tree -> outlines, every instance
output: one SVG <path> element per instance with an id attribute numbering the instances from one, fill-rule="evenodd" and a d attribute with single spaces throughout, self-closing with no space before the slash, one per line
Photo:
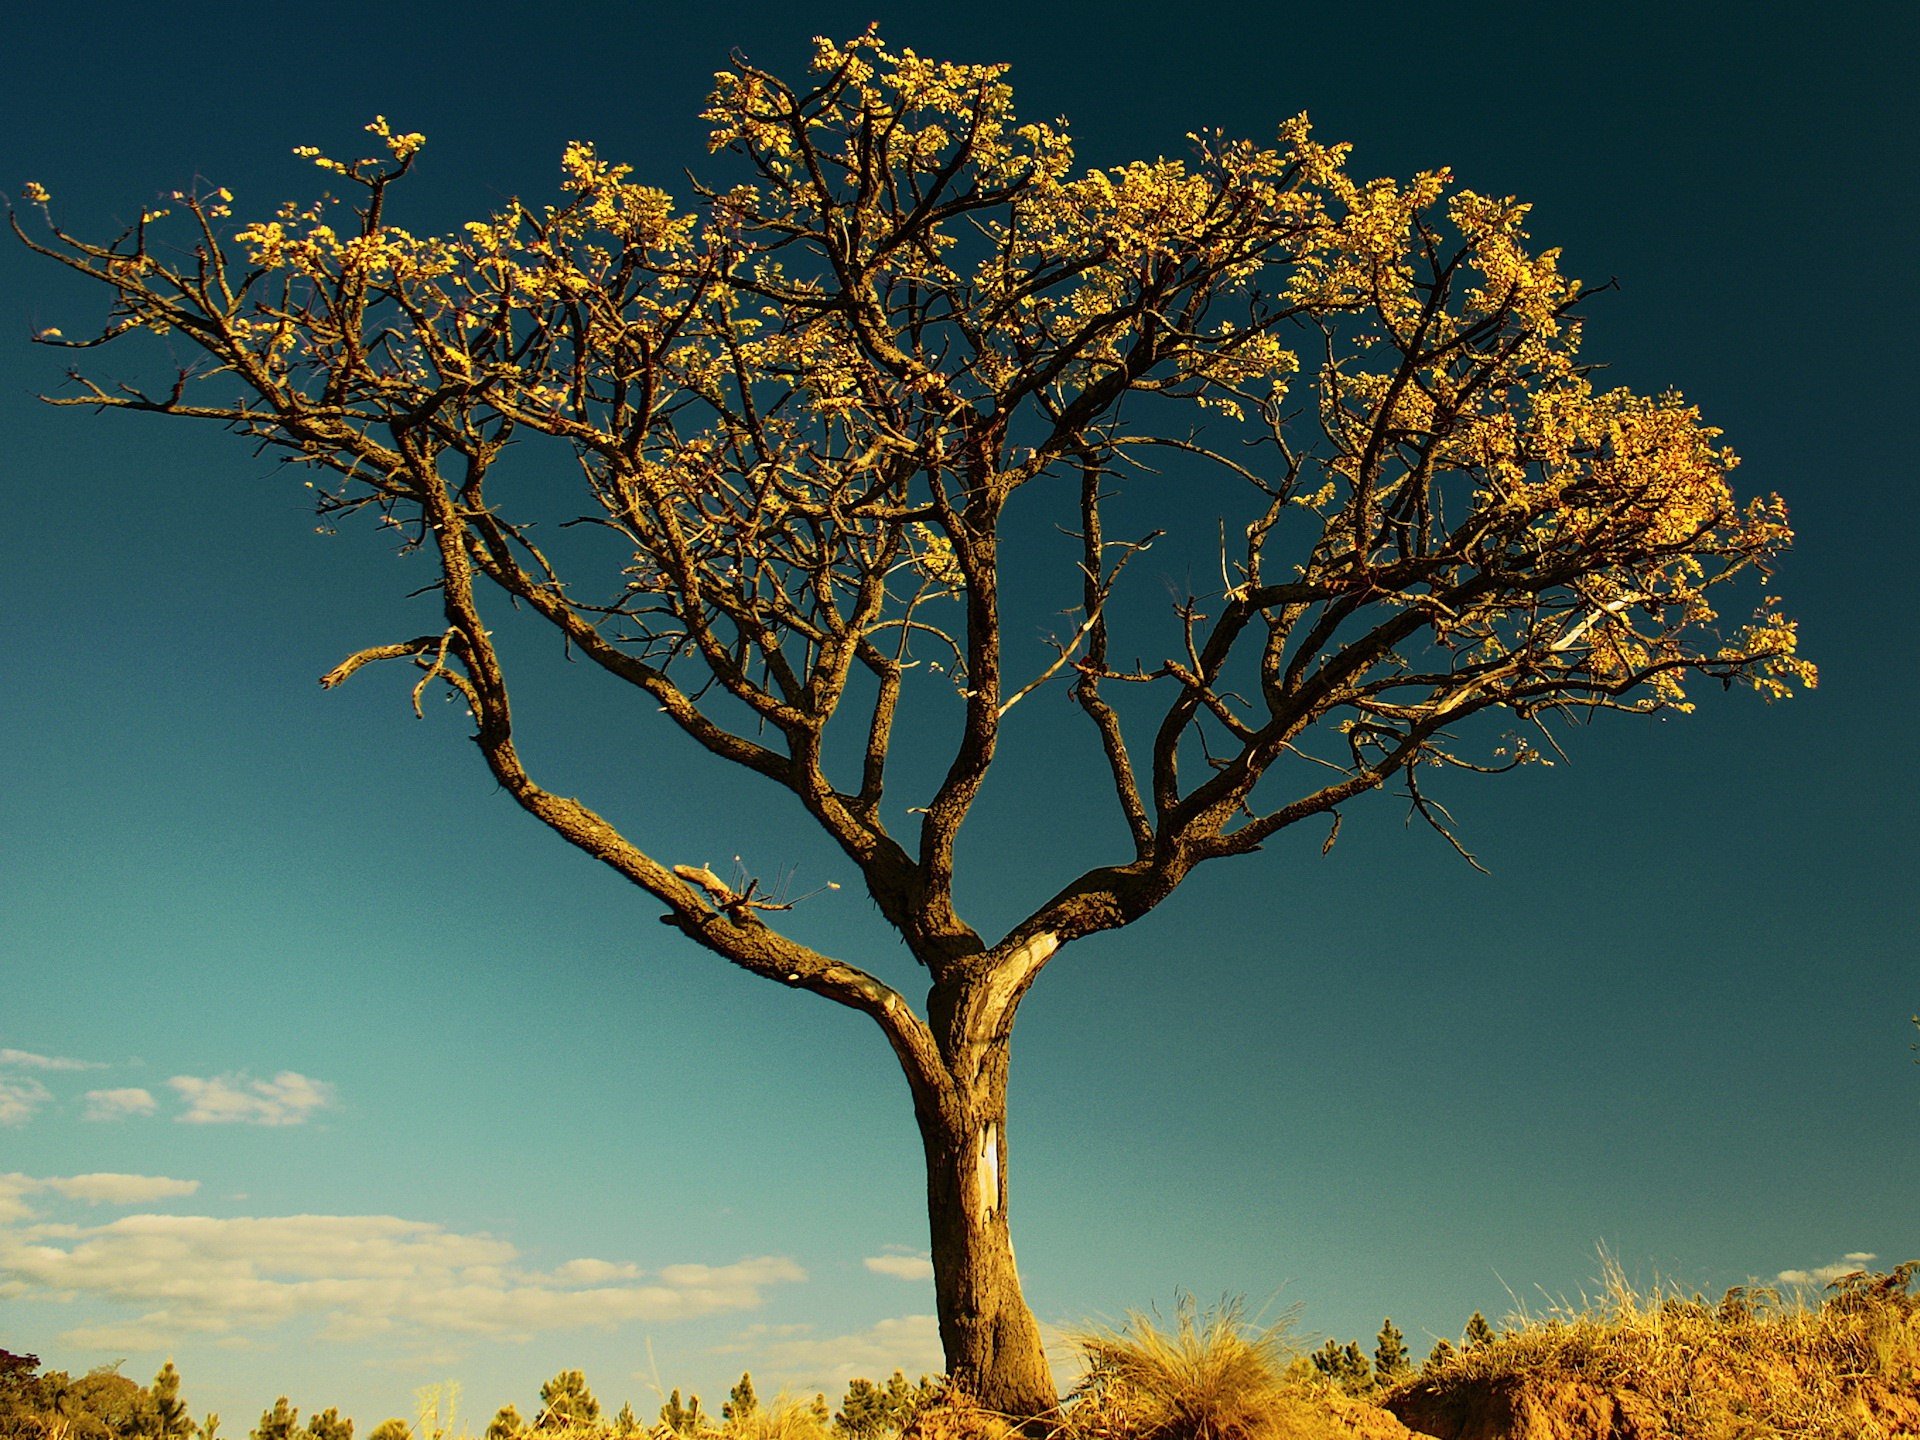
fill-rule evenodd
<path id="1" fill-rule="evenodd" d="M 371 1433 L 368 1440 L 410 1440 L 412 1429 L 408 1422 L 398 1417 L 391 1417 L 381 1422 Z"/>
<path id="2" fill-rule="evenodd" d="M 484 1432 L 484 1440 L 513 1440 L 525 1434 L 527 1427 L 516 1407 L 509 1403 L 500 1408 Z"/>
<path id="3" fill-rule="evenodd" d="M 1495 1340 L 1495 1332 L 1482 1313 L 1476 1309 L 1471 1315 L 1465 1329 L 1463 1339 L 1463 1349 L 1470 1351 L 1484 1349 Z"/>
<path id="4" fill-rule="evenodd" d="M 540 1392 L 541 1408 L 535 1428 L 546 1430 L 590 1426 L 599 1419 L 600 1404 L 588 1388 L 582 1370 L 568 1369 L 558 1373 L 542 1385 Z"/>
<path id="5" fill-rule="evenodd" d="M 848 1440 L 874 1440 L 890 1428 L 892 1413 L 884 1390 L 865 1378 L 855 1378 L 850 1381 L 833 1421 L 834 1431 Z"/>
<path id="6" fill-rule="evenodd" d="M 1349 1394 L 1360 1395 L 1374 1388 L 1374 1377 L 1369 1361 L 1356 1340 L 1344 1344 L 1328 1339 L 1321 1348 L 1310 1355 L 1313 1366 L 1324 1376 Z"/>
<path id="7" fill-rule="evenodd" d="M 731 1388 L 727 1401 L 723 1403 L 722 1416 L 724 1421 L 743 1422 L 749 1419 L 759 1408 L 750 1373 L 743 1372 L 739 1382 Z"/>
<path id="8" fill-rule="evenodd" d="M 263 1412 L 258 1424 L 251 1433 L 251 1440 L 296 1440 L 298 1409 L 290 1406 L 288 1397 L 280 1396 L 272 1408 Z"/>
<path id="9" fill-rule="evenodd" d="M 195 1427 L 185 1404 L 180 1398 L 180 1375 L 170 1358 L 157 1374 L 150 1388 L 151 1405 L 154 1422 L 152 1433 L 158 1440 L 180 1440 L 193 1434 Z M 349 1436 L 338 1440 L 350 1440 Z"/>
<path id="10" fill-rule="evenodd" d="M 659 1413 L 660 1422 L 677 1436 L 690 1438 L 699 1436 L 703 1429 L 707 1428 L 707 1417 L 702 1413 L 699 1395 L 692 1395 L 689 1403 L 682 1405 L 679 1389 L 675 1388 L 671 1392 L 667 1401 Z"/>
<path id="11" fill-rule="evenodd" d="M 435 563 L 438 616 L 425 633 L 356 651 L 322 678 L 330 688 L 374 662 L 403 661 L 466 708 L 484 763 L 512 801 L 642 891 L 685 939 L 756 976 L 848 1006 L 872 1019 L 903 1069 L 923 1144 L 938 1318 L 955 1388 L 1003 1412 L 1044 1411 L 1055 1395 L 1010 1248 L 1006 1094 L 1011 1032 L 1021 1000 L 1062 947 L 1144 918 L 1201 864 L 1248 854 L 1303 823 L 1337 829 L 1349 803 L 1396 786 L 1414 815 L 1459 847 L 1432 787 L 1455 770 L 1500 771 L 1541 759 L 1552 721 L 1685 710 L 1690 679 L 1748 683 L 1772 699 L 1814 681 L 1790 621 L 1759 585 L 1791 536 L 1778 498 L 1736 499 L 1731 452 L 1681 397 L 1599 388 L 1579 353 L 1587 288 L 1526 242 L 1524 205 L 1455 188 L 1447 171 L 1359 183 L 1298 116 L 1268 146 L 1200 135 L 1192 157 L 1081 172 L 1059 127 L 1018 123 L 1002 66 L 933 64 L 868 35 L 819 43 L 805 88 L 742 62 L 718 74 L 705 117 L 745 183 L 701 188 L 690 212 L 578 143 L 565 150 L 563 203 L 506 207 L 449 238 L 420 238 L 392 223 L 394 196 L 425 140 L 375 121 L 382 158 L 350 162 L 303 151 L 357 200 L 351 211 L 294 204 L 235 230 L 227 191 L 197 189 L 103 245 L 49 227 L 25 243 L 107 288 L 114 313 L 86 346 L 150 330 L 206 352 L 207 362 L 146 386 L 81 377 L 56 403 L 210 420 L 306 468 L 325 525 L 364 511 Z M 778 928 L 797 900 L 758 879 L 675 861 L 529 773 L 510 711 L 508 663 L 491 627 L 502 602 L 524 611 L 705 751 L 787 792 L 827 835 L 925 975 L 925 1001 Z M 1065 690 L 1107 775 L 1119 843 L 1063 886 L 1022 898 L 1010 929 L 983 935 L 962 912 L 957 839 L 996 761 L 1008 710 L 1050 683 Z M 1130 559 L 1163 542 L 1187 571 L 1220 578 L 1155 622 L 1121 582 Z M 1115 509 L 1157 456 L 1186 468 L 1165 520 L 1198 517 L 1198 536 L 1129 529 Z M 955 736 L 932 784 L 904 796 L 888 762 L 902 714 L 917 733 Z M 582 502 L 549 512 L 511 477 L 543 444 L 575 461 Z M 536 540 L 536 524 L 580 517 L 618 553 L 604 575 Z M 1003 544 L 1035 545 L 1059 527 L 1074 538 L 1053 574 L 1002 569 Z M 1075 615 L 1050 650 L 1022 646 L 1028 619 L 1071 599 Z M 1744 585 L 1754 618 L 1718 626 Z"/>
<path id="12" fill-rule="evenodd" d="M 614 1419 L 612 1426 L 614 1435 L 620 1437 L 631 1437 L 641 1434 L 641 1427 L 634 1412 L 630 1401 L 625 1401 Z"/>
<path id="13" fill-rule="evenodd" d="M 1411 1362 L 1403 1334 L 1387 1316 L 1377 1336 L 1373 1362 L 1374 1373 L 1381 1385 L 1391 1385 L 1411 1372 Z"/>
<path id="14" fill-rule="evenodd" d="M 37 1374 L 41 1361 L 35 1354 L 14 1352 L 0 1347 L 0 1435 L 31 1435 L 44 1427 L 43 1417 L 50 1401 L 42 1377 Z"/>
<path id="15" fill-rule="evenodd" d="M 331 1407 L 310 1417 L 305 1428 L 305 1435 L 313 1440 L 352 1440 L 353 1424 L 352 1419 L 343 1419 L 336 1408 Z"/>
<path id="16" fill-rule="evenodd" d="M 1436 1340 L 1423 1366 L 1424 1371 L 1434 1372 L 1445 1368 L 1455 1356 L 1455 1348 L 1446 1338 L 1442 1337 Z"/>

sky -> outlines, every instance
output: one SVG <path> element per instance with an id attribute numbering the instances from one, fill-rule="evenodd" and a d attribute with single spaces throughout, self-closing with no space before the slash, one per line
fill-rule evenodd
<path id="1" fill-rule="evenodd" d="M 1576 1299 L 1611 1253 L 1634 1279 L 1709 1291 L 1920 1257 L 1916 774 L 1907 425 L 1916 383 L 1909 8 L 1835 5 L 1802 14 L 1693 5 L 1185 6 L 1177 21 L 1091 4 L 261 6 L 203 2 L 168 14 L 109 3 L 13 16 L 0 113 L 0 186 L 45 183 L 70 227 L 94 235 L 197 176 L 235 190 L 243 216 L 316 187 L 293 145 L 351 146 L 374 113 L 430 137 L 410 203 L 420 231 L 553 192 L 565 142 L 586 138 L 671 190 L 709 165 L 697 110 L 730 48 L 792 76 L 812 34 L 881 33 L 937 58 L 1008 62 L 1022 114 L 1069 118 L 1086 164 L 1179 153 L 1203 126 L 1261 138 L 1303 108 L 1364 176 L 1450 165 L 1465 186 L 1533 201 L 1530 231 L 1577 275 L 1620 282 L 1590 310 L 1586 348 L 1621 385 L 1683 389 L 1742 455 L 1741 483 L 1787 497 L 1799 541 L 1776 578 L 1822 684 L 1784 705 L 1712 692 L 1692 716 L 1579 731 L 1564 764 L 1447 791 L 1481 876 L 1385 797 L 1351 810 L 1329 855 L 1314 834 L 1201 872 L 1146 922 L 1063 952 L 1020 1012 L 1009 1123 L 1011 1214 L 1026 1294 L 1049 1333 L 1228 1294 L 1317 1338 L 1370 1338 L 1390 1314 L 1419 1354 L 1467 1319 Z M 373 1424 L 452 1382 L 474 1427 L 566 1366 L 649 1418 L 671 1386 L 718 1400 L 743 1369 L 765 1393 L 938 1368 L 918 1149 L 903 1081 L 866 1020 L 741 975 L 662 928 L 647 902 L 499 795 L 448 709 L 414 721 L 397 674 L 323 691 L 313 682 L 352 650 L 408 633 L 418 575 L 361 530 L 318 536 L 300 485 L 215 429 L 40 406 L 63 369 L 28 333 L 98 323 L 101 301 L 10 243 L 0 247 L 0 687 L 0 1344 L 73 1371 L 115 1362 L 142 1381 L 173 1356 L 190 1406 L 242 1434 L 277 1395 Z M 605 809 L 665 859 L 794 871 L 798 888 L 854 877 L 779 799 L 699 761 L 626 696 L 527 640 L 515 718 L 537 774 Z M 1025 704 L 962 852 L 981 924 L 1005 923 L 1115 837 L 1086 790 L 1092 733 L 1059 702 Z M 802 936 L 908 984 L 902 958 L 852 883 L 795 914 Z"/>

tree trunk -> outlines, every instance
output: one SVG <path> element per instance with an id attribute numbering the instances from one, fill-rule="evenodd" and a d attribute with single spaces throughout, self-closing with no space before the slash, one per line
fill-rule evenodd
<path id="1" fill-rule="evenodd" d="M 1007 1048 L 1003 1037 L 966 1056 L 957 1068 L 966 1078 L 936 1105 L 917 1106 L 927 1165 L 931 1247 L 940 1330 L 950 1378 L 957 1389 L 991 1411 L 1026 1419 L 1055 1410 L 1059 1400 L 1035 1322 L 1020 1289 L 1008 1225 L 1005 1116 Z"/>

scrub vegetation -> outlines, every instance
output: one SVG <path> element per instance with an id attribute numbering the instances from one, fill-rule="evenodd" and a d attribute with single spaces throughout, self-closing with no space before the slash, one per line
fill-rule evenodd
<path id="1" fill-rule="evenodd" d="M 1330 1339 L 1311 1351 L 1295 1335 L 1292 1315 L 1266 1327 L 1248 1324 L 1234 1301 L 1205 1313 L 1183 1300 L 1169 1323 L 1136 1312 L 1121 1327 L 1072 1335 L 1080 1376 L 1056 1411 L 1024 1423 L 977 1407 L 940 1377 L 852 1380 L 836 1408 L 821 1394 L 760 1399 L 744 1374 L 716 1416 L 675 1388 L 648 1423 L 628 1404 L 607 1415 L 579 1370 L 563 1370 L 542 1386 L 526 1417 L 511 1403 L 476 1431 L 459 1418 L 457 1385 L 421 1390 L 415 1419 L 388 1418 L 370 1430 L 370 1440 L 702 1440 L 1372 1440 L 1904 1440 L 1920 1435 L 1920 1262 L 1842 1277 L 1818 1297 L 1737 1286 L 1715 1302 L 1658 1285 L 1642 1294 L 1608 1261 L 1599 1297 L 1492 1325 L 1476 1311 L 1456 1340 L 1437 1338 L 1424 1364 L 1411 1362 L 1400 1330 L 1385 1320 L 1371 1350 Z M 108 1369 L 77 1378 L 40 1368 L 36 1357 L 0 1351 L 0 1436 L 8 1440 L 222 1440 L 220 1416 L 190 1417 L 171 1361 L 146 1388 Z M 327 1408 L 306 1421 L 280 1396 L 248 1432 L 248 1440 L 353 1440 L 354 1422 Z"/>

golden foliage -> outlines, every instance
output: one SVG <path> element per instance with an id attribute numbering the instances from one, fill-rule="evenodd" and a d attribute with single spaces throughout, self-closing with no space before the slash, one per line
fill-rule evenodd
<path id="1" fill-rule="evenodd" d="M 1066 125 L 1023 122 L 1015 112 L 1006 66 L 951 64 L 887 46 L 875 32 L 817 44 L 804 90 L 745 63 L 717 73 L 704 113 L 712 148 L 745 174 L 685 206 L 577 140 L 562 155 L 553 204 L 514 201 L 445 235 L 418 235 L 392 222 L 390 195 L 426 142 L 379 117 L 376 156 L 343 162 L 307 146 L 355 203 L 331 196 L 234 225 L 226 190 L 180 195 L 109 245 L 51 230 L 46 254 L 103 283 L 116 310 L 92 346 L 140 330 L 186 335 L 211 362 L 146 392 L 84 379 L 68 402 L 212 418 L 332 475 L 319 506 L 326 516 L 371 507 L 419 544 L 451 537 L 446 563 L 528 603 L 595 661 L 648 690 L 701 745 L 788 780 L 853 856 L 892 855 L 878 821 L 883 752 L 901 685 L 944 673 L 967 706 L 968 754 L 932 822 L 957 826 L 1009 698 L 1059 676 L 1100 728 L 1140 861 L 1182 865 L 1255 847 L 1276 830 L 1403 778 L 1416 811 L 1439 826 L 1417 775 L 1435 764 L 1499 770 L 1541 756 L 1512 736 L 1475 758 L 1451 728 L 1482 710 L 1534 727 L 1558 713 L 1684 710 L 1699 676 L 1780 698 L 1816 683 L 1792 618 L 1763 595 L 1772 564 L 1793 538 L 1778 496 L 1739 497 L 1735 455 L 1679 394 L 1598 388 L 1579 316 L 1592 292 L 1560 271 L 1560 252 L 1531 245 L 1526 205 L 1457 187 L 1445 169 L 1403 181 L 1349 173 L 1349 148 L 1314 136 L 1304 115 L 1280 124 L 1272 143 L 1189 135 L 1187 156 L 1079 169 Z M 1101 506 L 1156 453 L 1178 452 L 1241 483 L 1250 511 L 1221 529 L 1220 592 L 1175 610 L 1183 635 L 1128 672 L 1108 661 L 1108 598 L 1126 558 L 1151 542 L 1102 539 Z M 1007 503 L 1043 477 L 1079 493 L 1061 528 L 1081 537 L 1079 626 L 1033 682 L 1003 674 L 997 549 Z M 571 451 L 597 513 L 631 556 L 615 586 L 595 594 L 557 574 L 490 478 L 521 446 L 547 436 Z M 866 776 L 836 790 L 817 740 L 861 669 L 878 682 Z M 1155 684 L 1168 697 L 1146 778 L 1136 774 L 1101 683 Z M 711 686 L 816 758 L 797 770 L 698 702 Z M 1307 755 L 1340 774 L 1283 805 L 1254 802 L 1271 767 Z M 459 688 L 479 645 L 439 643 L 429 674 Z M 1055 933 L 1121 922 L 1124 905 L 1049 917 Z M 1204 725 L 1212 763 L 1196 781 L 1178 757 Z M 183 247 L 150 244 L 162 224 L 187 231 Z"/>

